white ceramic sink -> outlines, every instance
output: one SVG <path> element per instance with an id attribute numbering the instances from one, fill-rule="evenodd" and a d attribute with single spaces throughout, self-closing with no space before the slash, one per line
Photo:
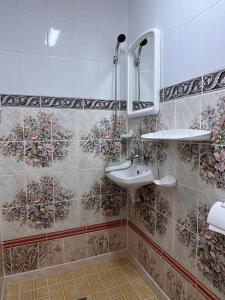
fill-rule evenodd
<path id="1" fill-rule="evenodd" d="M 106 176 L 115 183 L 120 186 L 123 187 L 127 188 L 131 190 L 135 189 L 139 187 L 153 183 L 153 180 L 157 178 L 156 173 L 157 175 L 156 169 L 149 166 L 134 163 L 131 167 L 125 170 L 119 170 L 106 173 Z M 125 164 L 121 164 L 120 166 L 116 166 L 118 169 L 121 165 L 121 168 L 123 168 Z"/>

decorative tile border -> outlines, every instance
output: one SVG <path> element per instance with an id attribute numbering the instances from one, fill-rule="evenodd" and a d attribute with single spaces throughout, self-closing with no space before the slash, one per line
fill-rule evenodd
<path id="1" fill-rule="evenodd" d="M 68 98 L 70 97 L 55 97 L 39 96 L 19 95 L 1 94 L 0 97 L 2 107 L 37 107 L 37 108 L 41 107 L 45 108 L 74 109 L 84 109 L 105 110 L 114 110 L 116 105 L 114 100 L 94 99 Z M 118 110 L 126 111 L 127 107 L 127 101 L 123 100 L 117 102 L 117 106 Z"/>
<path id="2" fill-rule="evenodd" d="M 153 106 L 153 103 L 151 102 L 139 101 L 141 102 L 135 101 L 133 101 L 133 110 L 135 110 L 133 111 L 142 109 L 147 108 Z"/>
<path id="3" fill-rule="evenodd" d="M 203 75 L 189 80 L 166 87 L 160 90 L 160 102 L 164 102 L 174 100 L 182 97 L 186 97 L 200 94 L 225 88 L 225 69 L 207 74 L 203 74 Z"/>
<path id="4" fill-rule="evenodd" d="M 197 288 L 199 292 L 200 292 L 209 299 L 212 300 L 218 300 L 218 297 L 213 293 L 205 286 L 194 276 L 187 270 L 182 266 L 173 258 L 158 245 L 152 240 L 139 228 L 132 222 L 128 219 L 128 226 L 129 226 L 135 231 L 137 235 L 141 238 L 154 250 L 172 267 L 189 282 L 193 286 Z"/>
<path id="5" fill-rule="evenodd" d="M 1 102 L 1 106 L 12 107 L 24 106 L 27 107 L 40 107 L 41 101 L 39 96 L 35 96 L 17 95 L 12 95 L 2 94 L 1 96 L 0 94 Z"/>
<path id="6" fill-rule="evenodd" d="M 3 249 L 19 246 L 23 246 L 39 242 L 47 241 L 56 239 L 63 238 L 76 235 L 93 232 L 106 229 L 110 229 L 113 228 L 127 225 L 127 219 L 123 219 L 121 220 L 114 221 L 102 223 L 86 226 L 69 229 L 60 231 L 53 232 L 21 238 L 10 240 L 3 241 L 1 245 Z"/>
<path id="7" fill-rule="evenodd" d="M 202 77 L 199 77 L 183 82 L 164 88 L 164 92 L 163 90 L 164 96 L 164 101 L 170 101 L 170 100 L 179 98 L 183 97 L 192 96 L 198 94 L 200 94 L 202 91 Z"/>
<path id="8" fill-rule="evenodd" d="M 225 88 L 225 70 L 221 70 L 219 71 L 204 75 L 203 78 L 203 92 L 207 92 L 212 91 L 219 89 Z"/>
<path id="9" fill-rule="evenodd" d="M 50 108 L 70 108 L 79 109 L 83 109 L 83 99 L 70 98 L 54 97 L 41 97 L 41 107 Z"/>

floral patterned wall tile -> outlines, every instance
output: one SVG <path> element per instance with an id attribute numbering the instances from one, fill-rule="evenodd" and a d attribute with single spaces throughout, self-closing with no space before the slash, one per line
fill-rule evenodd
<path id="1" fill-rule="evenodd" d="M 204 284 L 221 299 L 224 299 L 225 295 L 225 268 L 224 270 L 225 253 L 203 239 L 199 238 L 198 240 L 197 259 L 197 275 L 199 280 Z"/>
<path id="2" fill-rule="evenodd" d="M 199 173 L 199 155 L 200 147 L 198 144 L 188 143 L 178 143 L 175 152 L 174 168 L 175 176 L 178 182 L 178 184 L 182 184 L 194 189 L 198 189 Z"/>
<path id="3" fill-rule="evenodd" d="M 174 224 L 174 255 L 176 260 L 184 267 L 196 277 L 197 276 L 196 265 L 196 259 L 197 239 L 197 235 L 186 228 L 178 224 Z"/>
<path id="4" fill-rule="evenodd" d="M 157 146 L 157 153 L 159 173 L 161 177 L 168 175 L 168 174 L 176 176 L 173 174 L 175 173 L 174 162 L 176 158 L 175 153 L 176 144 L 175 144 L 172 142 L 168 142 L 164 143 L 158 143 Z"/>
<path id="5" fill-rule="evenodd" d="M 128 225 L 127 238 L 127 247 L 131 254 L 136 258 L 137 258 L 138 252 L 138 236 L 134 230 L 129 226 Z"/>
<path id="6" fill-rule="evenodd" d="M 129 220 L 131 220 L 135 225 L 139 227 L 141 226 L 140 209 L 140 203 L 138 202 L 132 202 L 132 199 L 136 200 L 136 194 L 134 193 L 129 193 L 128 196 L 128 214 Z"/>
<path id="7" fill-rule="evenodd" d="M 127 246 L 127 228 L 126 226 L 122 226 L 120 227 L 109 229 L 109 252 L 117 251 L 118 250 L 125 249 Z"/>
<path id="8" fill-rule="evenodd" d="M 87 234 L 86 236 L 87 242 L 88 257 L 95 256 L 101 254 L 108 253 L 109 251 L 109 234 L 108 230 L 103 230 L 96 232 Z"/>
<path id="9" fill-rule="evenodd" d="M 65 262 L 70 262 L 87 258 L 87 249 L 86 238 L 86 234 L 81 234 L 79 235 L 73 236 L 65 238 L 64 239 L 64 252 Z"/>
<path id="10" fill-rule="evenodd" d="M 7 277 L 7 275 L 11 275 L 11 269 L 12 265 L 11 260 L 11 250 L 9 249 L 3 249 L 3 261 L 4 273 Z"/>
<path id="11" fill-rule="evenodd" d="M 39 259 L 38 248 L 38 244 L 33 244 L 29 245 L 16 247 L 10 249 L 11 267 L 11 273 L 13 274 L 30 271 L 34 270 L 38 268 Z M 5 259 L 6 257 L 6 261 L 5 268 L 6 272 L 9 272 L 10 264 L 8 256 L 4 256 Z"/>
<path id="12" fill-rule="evenodd" d="M 152 263 L 153 263 L 150 258 L 150 247 L 148 247 L 147 243 L 143 240 L 139 238 L 138 239 L 138 243 L 137 245 L 138 249 L 137 254 L 138 254 L 137 258 L 139 263 L 143 266 L 147 273 L 149 273 L 150 265 L 150 263 L 152 268 Z"/>
<path id="13" fill-rule="evenodd" d="M 4 276 L 4 271 L 3 268 L 4 270 L 3 259 L 3 249 L 0 249 L 0 278 Z"/>
<path id="14" fill-rule="evenodd" d="M 101 140 L 99 139 L 95 139 L 97 140 L 92 140 L 91 142 L 88 140 L 81 140 L 77 154 L 79 158 L 79 162 L 78 165 L 79 169 L 99 168 L 103 167 L 105 162 L 101 160 Z"/>
<path id="15" fill-rule="evenodd" d="M 38 140 L 40 141 L 47 140 L 51 140 L 52 138 L 52 125 L 53 115 L 49 112 L 45 110 L 33 108 L 25 108 L 27 109 L 23 109 L 23 120 L 24 138 L 25 140 L 30 141 Z"/>
<path id="16" fill-rule="evenodd" d="M 170 299 L 179 300 L 186 300 L 187 298 L 187 286 L 186 282 L 170 265 L 166 264 L 166 288 L 165 290 L 167 295 Z"/>
<path id="17" fill-rule="evenodd" d="M 25 147 L 24 142 L 16 142 L 0 141 L 0 173 L 2 176 L 5 175 L 12 175 L 25 174 L 25 160 L 24 151 Z"/>
<path id="18" fill-rule="evenodd" d="M 176 189 L 175 199 L 174 206 L 174 218 L 177 223 L 183 226 L 189 230 L 195 233 L 197 233 L 197 215 L 198 195 L 198 191 L 193 190 L 187 187 L 178 185 Z M 192 223 L 191 223 L 187 221 L 191 218 L 192 219 Z"/>
<path id="19" fill-rule="evenodd" d="M 202 129 L 208 130 L 212 130 L 211 137 L 211 141 L 216 144 L 224 144 L 225 138 L 223 131 L 224 122 L 223 122 L 225 110 L 225 92 L 223 91 L 219 91 L 221 92 L 217 92 L 203 95 L 202 104 L 201 125 Z"/>
<path id="20" fill-rule="evenodd" d="M 74 199 L 72 200 L 68 200 L 70 201 L 65 200 L 58 202 L 55 203 L 56 207 L 61 207 L 61 211 L 60 209 L 59 214 L 55 219 L 55 221 L 54 230 L 58 231 L 75 228 L 82 226 L 81 221 L 81 217 L 79 209 L 79 200 Z"/>
<path id="21" fill-rule="evenodd" d="M 81 226 L 85 226 L 94 224 L 98 224 L 102 222 L 101 207 L 101 196 L 99 195 L 95 195 L 97 196 L 90 196 L 88 197 L 84 196 L 80 199 L 79 204 L 79 212 L 80 224 Z"/>
<path id="22" fill-rule="evenodd" d="M 171 101 L 171 102 L 160 103 L 160 118 L 161 122 L 163 125 L 165 129 L 174 129 L 175 127 L 175 101 Z"/>
<path id="23" fill-rule="evenodd" d="M 99 196 L 101 191 L 101 179 L 102 173 L 100 169 L 88 169 L 84 170 L 79 170 L 78 177 L 79 175 L 79 194 L 80 198 L 94 196 Z"/>
<path id="24" fill-rule="evenodd" d="M 122 219 L 122 214 L 124 214 L 124 210 L 126 209 L 127 199 L 127 195 L 123 193 L 119 193 L 121 194 L 107 195 L 105 195 L 101 197 L 101 208 L 102 222 L 112 221 L 115 220 Z"/>
<path id="25" fill-rule="evenodd" d="M 225 183 L 224 179 L 225 169 L 223 166 L 224 162 L 223 161 L 223 156 L 225 152 L 225 147 L 218 145 L 205 145 L 203 144 L 200 149 L 200 172 L 199 191 L 213 194 L 217 194 L 220 198 L 224 198 L 225 194 Z"/>
<path id="26" fill-rule="evenodd" d="M 141 127 L 142 122 L 142 118 L 129 118 L 128 120 L 128 124 L 129 130 L 132 130 L 134 140 L 135 139 L 139 139 L 142 134 L 142 125 Z"/>
<path id="27" fill-rule="evenodd" d="M 113 134 L 114 129 L 115 125 L 115 118 L 114 114 L 109 113 L 104 116 L 100 116 L 99 123 L 97 122 L 93 123 L 91 128 L 84 129 L 84 134 L 80 136 L 80 142 L 81 150 L 87 155 L 84 157 L 88 157 L 87 154 L 89 154 L 90 158 L 97 158 L 99 163 L 101 163 L 101 165 L 108 159 L 113 162 L 116 161 L 120 161 L 121 157 L 126 149 L 122 143 L 120 139 L 121 133 L 126 132 L 126 119 L 122 114 L 118 115 L 117 120 L 117 131 Z M 112 145 L 111 143 L 112 137 L 114 137 L 114 141 Z"/>
<path id="28" fill-rule="evenodd" d="M 23 118 L 23 110 L 20 108 L 7 108 L 3 107 L 1 112 L 0 135 L 0 142 L 9 141 L 23 141 L 24 139 Z"/>
<path id="29" fill-rule="evenodd" d="M 52 115 L 52 139 L 55 140 L 66 140 L 77 139 L 79 138 L 78 133 L 78 124 L 77 120 L 79 112 L 75 110 L 52 109 L 50 110 L 46 109 L 45 112 L 49 112 L 50 111 Z"/>
<path id="30" fill-rule="evenodd" d="M 39 243 L 38 254 L 39 252 L 39 268 L 43 268 L 55 265 L 61 264 L 64 262 L 63 249 L 63 239 L 56 239 L 58 240 L 53 240 Z"/>
<path id="31" fill-rule="evenodd" d="M 10 202 L 14 200 L 15 196 L 16 195 L 20 194 L 22 191 L 26 191 L 26 187 L 25 176 L 23 175 L 12 175 L 8 176 L 0 176 L 1 180 L 0 181 L 0 207 L 8 207 Z M 25 194 L 23 199 L 22 201 L 22 205 L 26 204 L 26 196 Z M 16 205 L 17 206 L 21 206 L 21 202 Z M 25 200 L 25 202 L 24 203 L 24 198 Z"/>
<path id="32" fill-rule="evenodd" d="M 174 224 L 173 220 L 169 218 L 165 215 L 161 214 L 162 213 L 157 212 L 156 235 L 155 240 L 158 245 L 171 256 L 174 257 Z"/>
<path id="33" fill-rule="evenodd" d="M 66 172 L 74 170 L 74 171 L 78 170 L 79 166 L 79 158 L 80 160 L 79 151 L 79 140 L 54 140 L 52 141 L 53 153 L 53 161 L 52 168 L 51 166 L 52 171 L 59 171 Z"/>
<path id="34" fill-rule="evenodd" d="M 96 140 L 100 138 L 99 131 L 100 133 L 100 113 L 99 115 L 98 111 L 88 110 L 82 110 L 84 111 L 79 111 L 77 115 L 77 137 L 81 140 L 86 140 L 87 136 L 90 136 L 90 134 L 94 135 Z"/>
<path id="35" fill-rule="evenodd" d="M 25 158 L 26 168 L 28 172 L 36 172 L 40 171 L 41 168 L 48 168 L 52 167 L 53 161 L 53 145 L 51 140 L 36 141 L 38 140 L 32 141 L 31 140 L 25 142 Z"/>
<path id="36" fill-rule="evenodd" d="M 190 300 L 206 300 L 208 299 L 199 292 L 198 291 L 192 284 L 187 283 L 187 299 Z"/>
<path id="37" fill-rule="evenodd" d="M 216 232 L 209 230 L 207 220 L 208 214 L 210 209 L 216 201 L 223 201 L 223 199 L 219 199 L 218 196 L 211 194 L 200 193 L 199 196 L 198 218 L 198 236 L 214 246 L 219 249 L 225 252 L 225 236 Z"/>
<path id="38" fill-rule="evenodd" d="M 164 290 L 165 288 L 165 261 L 152 249 L 142 240 L 140 238 L 138 241 L 138 260 L 140 263 L 150 275 L 153 279 L 159 286 L 160 288 Z"/>
<path id="39" fill-rule="evenodd" d="M 54 189 L 54 200 L 55 202 L 73 200 L 77 199 L 79 195 L 78 176 L 78 172 L 76 171 L 69 171 L 65 172 L 55 172 L 53 177 Z"/>
<path id="40" fill-rule="evenodd" d="M 155 235 L 157 218 L 156 207 L 156 198 L 158 195 L 155 191 L 153 185 L 146 185 L 148 186 L 144 186 L 136 191 L 135 197 L 137 204 L 137 208 L 140 218 L 141 229 L 152 239 L 155 240 Z"/>
<path id="41" fill-rule="evenodd" d="M 28 236 L 34 234 L 47 232 L 53 230 L 55 225 L 56 224 L 60 223 L 71 220 L 70 214 L 73 207 L 70 201 L 76 199 L 76 193 L 72 190 L 73 184 L 73 179 L 69 185 L 66 181 L 66 176 L 64 176 L 64 180 L 59 180 L 59 178 L 53 176 L 48 173 L 44 172 L 43 173 L 27 174 L 26 186 L 21 183 L 16 186 L 14 190 L 12 189 L 13 183 L 11 177 L 7 177 L 10 192 L 8 202 L 6 195 L 1 196 L 7 201 L 3 205 L 2 216 L 3 236 L 4 240 L 16 238 L 23 236 Z M 74 224 L 70 224 L 70 226 L 76 225 L 76 220 L 73 220 Z M 6 186 L 3 191 L 7 191 Z M 4 180 L 0 181 L 4 184 Z"/>
<path id="42" fill-rule="evenodd" d="M 200 95 L 185 99 L 177 100 L 175 103 L 175 109 L 176 121 L 175 128 L 181 128 L 181 129 L 185 128 L 189 128 L 200 129 L 201 113 L 202 96 Z"/>

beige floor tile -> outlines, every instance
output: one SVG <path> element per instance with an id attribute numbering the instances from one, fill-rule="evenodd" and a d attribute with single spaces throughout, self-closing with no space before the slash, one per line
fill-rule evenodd
<path id="1" fill-rule="evenodd" d="M 67 281 L 69 281 L 73 279 L 73 272 L 64 272 L 66 273 L 61 273 L 60 276 L 62 282 Z"/>
<path id="2" fill-rule="evenodd" d="M 154 293 L 152 292 L 150 288 L 145 288 L 137 291 L 138 296 L 142 299 L 152 299 L 154 297 Z"/>
<path id="3" fill-rule="evenodd" d="M 123 285 L 130 282 L 128 280 L 125 276 L 117 276 L 119 277 L 115 277 L 114 279 L 116 283 L 120 286 L 121 285 Z"/>
<path id="4" fill-rule="evenodd" d="M 104 285 L 106 289 L 115 288 L 117 286 L 116 282 L 112 279 L 105 279 L 107 280 L 102 280 L 102 282 Z"/>
<path id="5" fill-rule="evenodd" d="M 6 289 L 6 295 L 10 296 L 11 295 L 18 294 L 19 292 L 19 283 L 9 283 L 11 284 L 7 284 Z"/>
<path id="6" fill-rule="evenodd" d="M 74 290 L 76 289 L 76 285 L 74 280 L 72 280 L 68 281 L 62 282 L 63 292 L 66 292 L 70 290 Z"/>
<path id="7" fill-rule="evenodd" d="M 34 289 L 33 281 L 31 280 L 27 281 L 25 281 L 20 283 L 20 292 L 22 292 L 32 290 Z"/>
<path id="8" fill-rule="evenodd" d="M 142 300 L 144 299 L 140 299 L 136 293 L 133 293 L 125 295 L 126 299 L 133 300 Z"/>
<path id="9" fill-rule="evenodd" d="M 59 294 L 63 292 L 62 287 L 60 283 L 54 285 L 52 284 L 51 286 L 50 284 L 48 288 L 49 290 L 49 295 Z"/>
<path id="10" fill-rule="evenodd" d="M 110 299 L 107 293 L 103 291 L 102 292 L 94 293 L 94 296 L 96 300 L 110 300 Z"/>
<path id="11" fill-rule="evenodd" d="M 33 300 L 34 298 L 34 292 L 32 289 L 31 291 L 27 291 L 27 292 L 20 293 L 20 299 L 25 300 Z"/>
<path id="12" fill-rule="evenodd" d="M 111 261 L 107 262 L 107 266 L 110 270 L 113 269 L 118 268 L 120 265 L 118 261 L 116 260 Z"/>
<path id="13" fill-rule="evenodd" d="M 91 285 L 90 286 L 90 287 L 93 293 L 103 291 L 105 290 L 105 288 L 103 284 L 104 283 L 99 282 Z"/>
<path id="14" fill-rule="evenodd" d="M 101 264 L 97 264 L 95 267 L 97 271 L 97 272 L 101 272 L 106 270 L 107 266 L 107 264 L 105 263 L 99 263 Z"/>
<path id="15" fill-rule="evenodd" d="M 135 290 L 137 290 L 142 289 L 147 287 L 147 286 L 144 280 L 142 279 L 138 279 L 134 281 L 132 281 L 132 285 Z"/>
<path id="16" fill-rule="evenodd" d="M 64 295 L 62 294 L 56 294 L 58 295 L 54 295 L 50 296 L 50 300 L 65 300 Z"/>
<path id="17" fill-rule="evenodd" d="M 33 281 L 34 288 L 37 289 L 43 287 L 47 287 L 47 277 L 42 277 L 44 278 L 38 278 Z"/>
<path id="18" fill-rule="evenodd" d="M 110 297 L 110 299 L 117 299 L 118 297 L 122 297 L 123 295 L 122 290 L 117 287 L 113 288 L 111 288 L 107 290 L 107 292 Z"/>
<path id="19" fill-rule="evenodd" d="M 5 297 L 5 300 L 19 300 L 19 293 L 18 295 L 14 294 L 16 295 L 9 295 Z"/>
<path id="20" fill-rule="evenodd" d="M 131 293 L 135 292 L 135 291 L 131 284 L 129 283 L 123 283 L 125 284 L 121 284 L 120 287 L 120 288 L 124 295 L 125 294 Z"/>
<path id="21" fill-rule="evenodd" d="M 59 275 L 54 275 L 47 277 L 48 285 L 54 284 L 52 285 L 60 283 L 60 279 Z"/>
<path id="22" fill-rule="evenodd" d="M 78 278 L 84 276 L 84 272 L 83 268 L 78 268 L 80 269 L 76 269 L 72 271 L 74 278 Z"/>
<path id="23" fill-rule="evenodd" d="M 141 278 L 139 274 L 135 272 L 130 272 L 125 274 L 126 278 L 128 278 L 129 281 L 134 281 Z"/>
<path id="24" fill-rule="evenodd" d="M 91 275 L 87 274 L 87 279 L 90 285 L 91 284 L 101 281 L 100 280 L 100 278 L 98 274 L 89 274 Z"/>
<path id="25" fill-rule="evenodd" d="M 74 281 L 76 288 L 80 288 L 84 286 L 88 285 L 88 282 L 86 277 L 83 277 L 75 280 Z"/>
<path id="26" fill-rule="evenodd" d="M 111 278 L 112 276 L 112 275 L 109 271 L 105 270 L 103 271 L 102 271 L 98 273 L 100 277 L 101 280 Z"/>
<path id="27" fill-rule="evenodd" d="M 44 288 L 40 288 L 36 290 L 35 291 L 35 299 L 39 299 L 44 297 L 48 295 L 48 288 L 46 287 L 42 287 Z"/>
<path id="28" fill-rule="evenodd" d="M 5 300 L 72 300 L 87 297 L 87 300 L 122 300 L 126 299 L 133 300 L 157 300 L 153 293 L 139 274 L 135 270 L 127 259 L 120 259 L 104 263 L 100 263 L 93 265 L 88 264 L 83 268 L 76 269 L 70 272 L 66 272 L 46 277 L 45 276 L 32 280 L 7 284 L 6 289 L 7 297 L 6 295 Z M 19 296 L 19 290 L 20 292 L 20 299 Z"/>
<path id="29" fill-rule="evenodd" d="M 110 272 L 111 273 L 113 277 L 115 277 L 119 276 L 124 275 L 122 270 L 120 269 L 122 268 L 113 268 L 115 269 L 111 269 Z"/>

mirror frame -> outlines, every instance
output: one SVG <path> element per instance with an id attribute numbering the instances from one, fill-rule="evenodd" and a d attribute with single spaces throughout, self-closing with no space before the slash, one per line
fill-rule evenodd
<path id="1" fill-rule="evenodd" d="M 128 55 L 128 97 L 127 110 L 128 118 L 132 118 L 145 116 L 158 114 L 159 110 L 160 96 L 160 32 L 158 29 L 154 28 L 150 30 L 149 30 L 141 35 L 132 45 L 130 48 Z M 146 108 L 145 108 L 138 110 L 132 110 L 133 106 L 131 94 L 131 70 L 133 66 L 132 61 L 132 53 L 137 46 L 138 46 L 145 36 L 150 33 L 153 33 L 154 43 L 154 63 L 153 61 L 154 69 L 154 82 L 153 87 L 154 85 L 153 98 L 153 106 Z"/>

